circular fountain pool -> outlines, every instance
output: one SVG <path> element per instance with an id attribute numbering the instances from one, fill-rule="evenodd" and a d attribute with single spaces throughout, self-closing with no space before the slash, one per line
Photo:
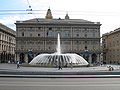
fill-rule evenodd
<path id="1" fill-rule="evenodd" d="M 73 53 L 69 53 L 63 54 L 61 52 L 60 40 L 60 36 L 58 33 L 57 44 L 57 49 L 56 47 L 57 52 L 52 54 L 41 54 L 37 56 L 34 58 L 33 59 L 29 64 L 31 65 L 44 66 L 60 66 L 58 65 L 65 66 L 71 66 L 69 65 L 76 66 L 87 66 L 89 63 L 82 57 L 77 54 Z"/>

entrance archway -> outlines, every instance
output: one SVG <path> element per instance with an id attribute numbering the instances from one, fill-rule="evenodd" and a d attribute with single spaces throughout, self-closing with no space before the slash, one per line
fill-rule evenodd
<path id="1" fill-rule="evenodd" d="M 97 56 L 94 52 L 92 55 L 92 63 L 96 63 L 97 59 Z"/>
<path id="2" fill-rule="evenodd" d="M 0 61 L 2 64 L 4 61 L 4 55 L 2 51 Z"/>
<path id="3" fill-rule="evenodd" d="M 5 51 L 4 50 L 1 54 L 1 63 L 7 63 L 7 55 Z"/>
<path id="4" fill-rule="evenodd" d="M 20 53 L 20 62 L 23 63 L 25 62 L 25 54 L 24 53 Z"/>
<path id="5" fill-rule="evenodd" d="M 8 61 L 11 61 L 11 54 L 9 52 L 8 57 Z"/>

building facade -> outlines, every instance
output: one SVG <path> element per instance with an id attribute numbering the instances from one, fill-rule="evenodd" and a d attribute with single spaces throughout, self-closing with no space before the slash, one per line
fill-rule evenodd
<path id="1" fill-rule="evenodd" d="M 56 52 L 57 39 L 57 35 L 58 33 L 60 34 L 61 42 L 61 48 L 62 53 L 76 53 L 82 56 L 85 49 L 86 48 L 88 49 L 90 53 L 89 60 L 88 62 L 92 63 L 95 62 L 100 61 L 100 26 L 101 26 L 100 22 L 93 22 L 81 19 L 70 19 L 68 14 L 66 14 L 65 19 L 60 19 L 62 18 L 57 19 L 53 19 L 53 17 L 50 9 L 48 9 L 48 10 L 44 20 L 44 18 L 37 18 L 29 20 L 23 21 L 17 21 L 16 24 L 17 33 L 16 40 L 16 59 L 22 62 L 29 62 L 32 60 L 30 59 L 29 58 L 29 51 L 32 51 L 33 55 L 33 56 L 30 57 L 34 57 L 39 54 L 44 53 L 52 53 Z"/>
<path id="2" fill-rule="evenodd" d="M 0 61 L 1 63 L 5 63 L 9 61 L 13 62 L 14 61 L 15 53 L 15 47 L 16 43 L 15 39 L 16 33 L 15 31 L 0 23 Z"/>
<path id="3" fill-rule="evenodd" d="M 110 32 L 110 33 L 103 34 L 102 37 L 102 43 L 103 45 L 102 44 L 103 48 L 103 62 L 109 64 L 119 64 L 120 62 L 120 40 L 119 42 L 120 38 L 120 28 L 119 28 L 115 30 Z"/>

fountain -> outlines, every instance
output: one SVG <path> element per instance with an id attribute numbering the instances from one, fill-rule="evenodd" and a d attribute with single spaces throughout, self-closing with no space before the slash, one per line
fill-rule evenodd
<path id="1" fill-rule="evenodd" d="M 72 66 L 70 65 L 75 66 L 87 66 L 89 63 L 82 57 L 77 54 L 73 53 L 69 53 L 63 54 L 61 52 L 60 40 L 60 36 L 58 32 L 57 45 L 56 50 L 58 51 L 52 54 L 41 54 L 37 56 L 34 58 L 33 59 L 29 64 L 31 65 L 42 66 L 57 66 L 61 65 L 62 67 L 65 66 Z"/>

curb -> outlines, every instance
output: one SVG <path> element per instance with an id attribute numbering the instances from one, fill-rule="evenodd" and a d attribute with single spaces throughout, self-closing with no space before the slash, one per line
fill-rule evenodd
<path id="1" fill-rule="evenodd" d="M 120 78 L 120 75 L 18 75 L 4 74 L 0 74 L 0 77 L 15 78 Z"/>
<path id="2" fill-rule="evenodd" d="M 120 72 L 118 71 L 106 71 L 92 72 L 42 72 L 28 71 L 0 71 L 0 74 L 6 74 L 19 75 L 120 75 Z"/>

